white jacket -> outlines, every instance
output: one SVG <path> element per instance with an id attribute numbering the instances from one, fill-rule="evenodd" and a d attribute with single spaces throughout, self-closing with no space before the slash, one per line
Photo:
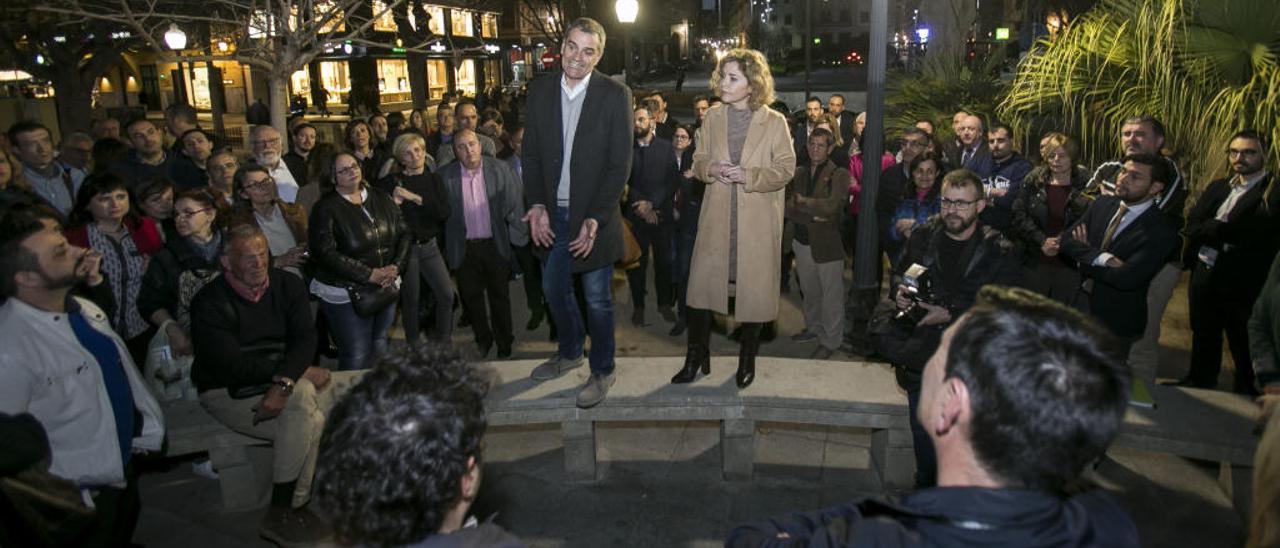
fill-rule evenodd
<path id="1" fill-rule="evenodd" d="M 51 473 L 84 486 L 103 485 L 122 487 L 126 484 L 112 408 L 100 369 L 91 353 L 80 344 L 64 312 L 52 313 L 35 308 L 12 297 L 0 309 L 0 413 L 31 413 L 47 431 L 52 451 Z M 112 329 L 104 312 L 86 299 L 75 298 L 90 326 L 113 339 L 122 359 L 137 410 L 142 415 L 142 434 L 133 440 L 135 450 L 158 451 L 161 447 L 165 431 L 162 411 L 145 384 L 123 341 Z"/>

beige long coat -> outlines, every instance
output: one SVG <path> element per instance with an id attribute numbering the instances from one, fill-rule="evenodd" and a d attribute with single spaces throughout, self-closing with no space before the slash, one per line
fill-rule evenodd
<path id="1" fill-rule="evenodd" d="M 784 214 L 784 190 L 794 173 L 796 158 L 788 125 L 782 114 L 764 106 L 753 113 L 740 161 L 747 174 L 747 184 L 723 184 L 717 182 L 709 167 L 716 161 L 729 161 L 728 138 L 728 104 L 709 110 L 697 135 L 698 147 L 693 157 L 692 169 L 696 178 L 707 183 L 701 212 L 688 283 L 687 303 L 690 307 L 728 313 L 729 289 L 730 207 L 733 193 L 737 193 L 737 258 L 735 319 L 740 322 L 767 322 L 776 319 L 778 311 L 781 261 L 780 252 Z"/>

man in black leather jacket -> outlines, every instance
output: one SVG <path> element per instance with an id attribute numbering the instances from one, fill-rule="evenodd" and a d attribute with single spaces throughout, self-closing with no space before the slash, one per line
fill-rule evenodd
<path id="1" fill-rule="evenodd" d="M 931 356 L 925 369 L 919 413 L 938 452 L 938 488 L 918 491 L 898 501 L 866 499 L 814 512 L 802 513 L 743 526 L 729 534 L 726 547 L 767 546 L 951 546 L 1028 547 L 1139 546 L 1136 528 L 1121 506 L 1107 493 L 1097 489 L 1069 495 L 1065 490 L 1087 466 L 1102 456 L 1116 433 L 1126 410 L 1130 374 L 1122 349 L 1103 328 L 1079 312 L 1025 289 L 988 286 L 981 290 L 977 303 L 944 333 L 939 350 Z"/>
<path id="2" fill-rule="evenodd" d="M 920 381 L 925 362 L 938 346 L 944 330 L 972 306 L 980 288 L 988 284 L 1018 285 L 1021 281 L 1021 269 L 1012 245 L 1000 232 L 981 223 L 978 218 L 985 206 L 981 181 L 975 172 L 961 169 L 947 174 L 942 181 L 942 212 L 919 230 L 915 230 L 907 243 L 897 280 L 914 264 L 925 267 L 932 286 L 928 295 L 921 293 L 918 305 L 924 315 L 912 327 L 903 321 L 884 322 L 877 333 L 877 349 L 894 367 L 899 385 L 907 392 L 911 410 L 911 423 L 917 463 L 916 487 L 928 487 L 934 484 L 934 454 L 926 433 L 914 415 L 920 396 Z M 906 310 L 914 305 L 904 286 L 898 285 L 896 303 L 899 310 Z"/>

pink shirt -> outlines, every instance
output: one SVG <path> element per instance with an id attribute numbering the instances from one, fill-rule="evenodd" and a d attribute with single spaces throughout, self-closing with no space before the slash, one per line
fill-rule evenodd
<path id="1" fill-rule="evenodd" d="M 483 171 L 483 166 L 474 170 L 461 166 L 462 175 L 461 188 L 467 240 L 490 238 L 493 237 Z"/>

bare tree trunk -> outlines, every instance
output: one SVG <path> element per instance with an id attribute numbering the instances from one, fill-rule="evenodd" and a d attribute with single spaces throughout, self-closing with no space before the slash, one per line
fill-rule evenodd
<path id="1" fill-rule="evenodd" d="M 55 100 L 60 134 L 65 135 L 74 131 L 89 131 L 92 111 L 92 94 L 91 87 L 84 85 L 79 69 L 73 66 L 55 72 L 52 79 L 56 93 Z"/>
<path id="2" fill-rule="evenodd" d="M 425 63 L 427 58 L 425 53 L 413 52 L 407 52 L 406 57 L 408 67 L 407 71 L 411 89 L 413 108 L 426 109 L 429 100 L 428 77 Z"/>
<path id="3" fill-rule="evenodd" d="M 269 106 L 271 125 L 282 135 L 288 135 L 287 128 L 287 119 L 289 98 L 288 94 L 289 74 L 278 70 L 270 70 L 269 75 Z"/>

